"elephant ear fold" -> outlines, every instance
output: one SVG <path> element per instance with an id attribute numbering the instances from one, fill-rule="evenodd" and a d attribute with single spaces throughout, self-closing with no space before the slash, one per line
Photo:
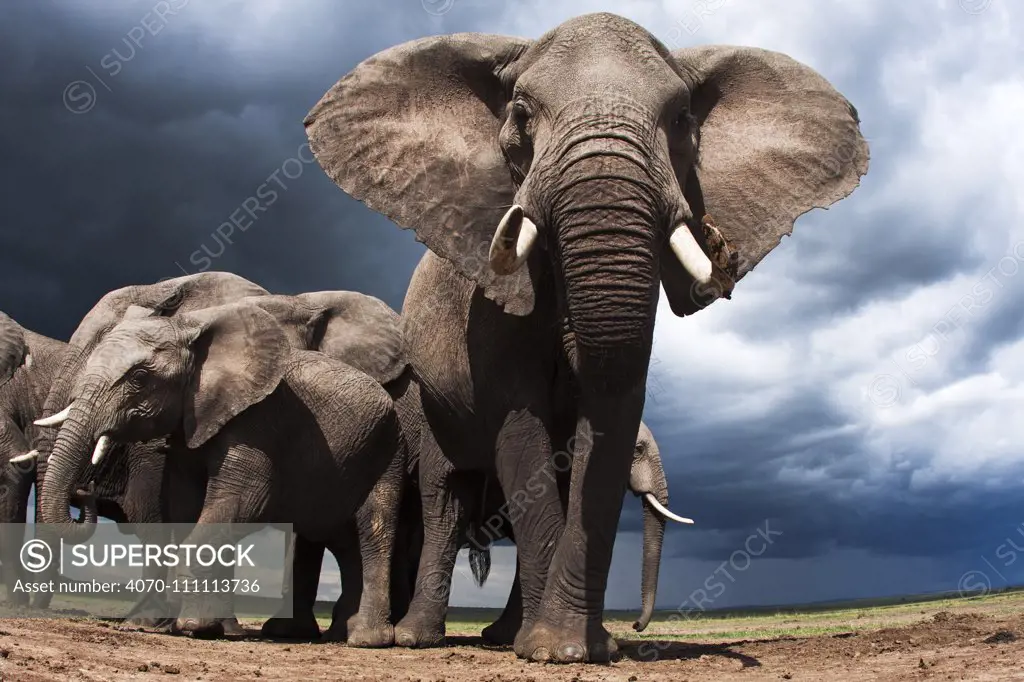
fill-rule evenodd
<path id="1" fill-rule="evenodd" d="M 171 317 L 178 313 L 212 307 L 239 300 L 246 297 L 268 295 L 267 291 L 258 285 L 234 273 L 211 271 L 164 280 L 158 283 L 156 289 L 147 297 L 151 299 L 149 306 L 160 316 Z"/>
<path id="2" fill-rule="evenodd" d="M 278 386 L 285 374 L 291 349 L 284 331 L 269 313 L 252 304 L 234 303 L 181 315 L 181 323 L 186 330 L 194 361 L 191 377 L 185 392 L 183 418 L 187 446 L 194 449 L 199 447 L 212 437 L 232 419 L 245 410 L 269 396 Z"/>
<path id="3" fill-rule="evenodd" d="M 307 325 L 307 348 L 314 349 L 359 369 L 383 385 L 395 380 L 404 372 L 408 364 L 404 343 L 401 316 L 377 298 L 356 292 L 311 292 L 295 297 L 315 311 Z"/>
<path id="4" fill-rule="evenodd" d="M 417 40 L 390 48 L 364 61 L 332 87 L 312 109 L 304 121 L 312 152 L 329 177 L 347 193 L 406 229 L 416 229 L 417 239 L 483 288 L 487 297 L 519 315 L 533 309 L 533 291 L 527 267 L 501 278 L 489 269 L 488 251 L 497 226 L 511 204 L 516 190 L 497 140 L 514 82 L 517 62 L 533 41 L 496 35 L 463 33 Z"/>
<path id="5" fill-rule="evenodd" d="M 714 262 L 722 241 L 700 224 L 707 221 L 716 227 L 733 259 L 729 273 L 733 282 L 701 290 L 672 257 L 666 244 L 662 262 L 668 266 L 663 282 L 673 311 L 682 316 L 703 308 L 728 291 L 792 231 L 794 220 L 814 208 L 825 208 L 852 193 L 868 169 L 869 149 L 861 134 L 856 108 L 819 73 L 783 54 L 760 49 L 721 45 L 682 49 L 671 52 L 681 71 L 691 77 L 691 111 L 699 126 L 699 158 L 692 172 L 678 178 L 695 216 L 693 230 L 705 242 Z M 680 163 L 676 169 L 690 168 L 688 163 Z"/>
<path id="6" fill-rule="evenodd" d="M 7 382 L 24 362 L 28 352 L 23 328 L 5 313 L 0 312 L 0 387 Z"/>
<path id="7" fill-rule="evenodd" d="M 121 319 L 123 321 L 135 319 L 142 319 L 157 316 L 158 311 L 147 307 L 135 305 L 130 305 L 125 311 Z"/>

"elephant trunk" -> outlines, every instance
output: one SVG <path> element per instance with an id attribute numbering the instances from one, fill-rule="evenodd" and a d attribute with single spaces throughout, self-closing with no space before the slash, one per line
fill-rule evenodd
<path id="1" fill-rule="evenodd" d="M 643 504 L 643 551 L 641 585 L 642 608 L 640 616 L 633 625 L 633 629 L 638 632 L 643 631 L 648 625 L 652 617 L 655 606 L 658 584 L 660 565 L 666 521 L 652 506 L 645 498 Z"/>
<path id="2" fill-rule="evenodd" d="M 59 370 L 55 375 L 44 403 L 40 418 L 49 418 L 67 408 L 70 403 L 74 381 L 83 368 L 87 355 L 82 349 L 70 343 L 66 348 L 64 357 Z M 38 451 L 36 477 L 37 487 L 45 478 L 49 459 L 58 432 L 57 428 L 37 428 L 32 448 Z"/>
<path id="3" fill-rule="evenodd" d="M 590 383 L 585 388 L 614 395 L 628 392 L 645 381 L 650 356 L 658 291 L 657 263 L 655 238 L 658 212 L 650 193 L 637 190 L 652 183 L 633 162 L 616 155 L 584 155 L 574 169 L 585 175 L 568 183 L 568 188 L 556 193 L 552 212 L 565 298 L 564 303 L 572 338 L 569 352 L 581 384 Z"/>
<path id="4" fill-rule="evenodd" d="M 66 541 L 75 544 L 87 541 L 95 531 L 97 514 L 94 500 L 87 497 L 83 504 L 82 523 L 75 523 L 70 514 L 70 503 L 77 483 L 84 472 L 94 447 L 93 431 L 90 427 L 86 409 L 81 405 L 85 402 L 77 400 L 55 441 L 49 463 L 49 468 L 39 493 L 39 506 L 42 522 L 61 526 L 61 533 Z"/>

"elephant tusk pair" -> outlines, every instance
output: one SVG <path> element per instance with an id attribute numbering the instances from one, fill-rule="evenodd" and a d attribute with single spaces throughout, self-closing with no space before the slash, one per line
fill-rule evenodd
<path id="1" fill-rule="evenodd" d="M 539 233 L 537 227 L 525 214 L 522 206 L 515 204 L 506 213 L 500 221 L 491 243 L 489 251 L 489 261 L 491 269 L 499 275 L 509 275 L 518 270 L 526 261 L 535 244 Z M 692 278 L 702 285 L 706 285 L 711 282 L 713 271 L 712 262 L 695 239 L 686 224 L 684 223 L 675 228 L 670 238 L 670 247 L 679 261 Z"/>
<path id="2" fill-rule="evenodd" d="M 68 417 L 72 408 L 69 404 L 65 409 L 46 418 L 44 418 L 34 421 L 35 425 L 44 427 L 57 426 L 61 425 Z"/>
<path id="3" fill-rule="evenodd" d="M 92 457 L 91 461 L 94 466 L 99 463 L 109 450 L 112 442 L 108 435 L 101 435 L 97 442 Z M 71 409 L 71 404 L 63 410 L 49 417 L 37 420 L 33 424 L 45 427 L 61 425 L 69 416 Z M 30 457 L 34 457 L 38 455 L 38 451 L 34 451 L 10 460 L 10 462 L 20 462 Z"/>
<path id="4" fill-rule="evenodd" d="M 644 499 L 662 516 L 670 520 L 685 524 L 693 524 L 694 520 L 677 515 L 661 504 L 653 494 L 648 492 L 644 494 Z"/>
<path id="5" fill-rule="evenodd" d="M 39 455 L 38 450 L 32 450 L 24 454 L 14 457 L 9 460 L 9 464 L 16 464 L 34 459 Z"/>
<path id="6" fill-rule="evenodd" d="M 518 270 L 527 259 L 536 242 L 538 231 L 536 226 L 525 214 L 521 205 L 513 205 L 506 213 L 500 222 L 491 243 L 489 253 L 489 262 L 492 270 L 499 275 L 509 275 Z"/>

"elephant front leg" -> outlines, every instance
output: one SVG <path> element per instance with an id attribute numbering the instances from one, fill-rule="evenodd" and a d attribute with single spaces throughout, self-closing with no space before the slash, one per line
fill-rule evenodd
<path id="1" fill-rule="evenodd" d="M 171 631 L 174 620 L 171 602 L 169 601 L 166 589 L 162 591 L 157 589 L 162 584 L 166 585 L 169 578 L 173 578 L 173 572 L 169 572 L 168 568 L 160 564 L 147 563 L 143 566 L 143 584 L 154 587 L 140 596 L 125 618 L 124 626 L 129 629 L 140 629 L 160 631 Z M 147 545 L 165 546 L 173 542 L 172 535 L 167 526 L 159 524 L 134 525 L 139 530 L 138 537 Z"/>
<path id="2" fill-rule="evenodd" d="M 615 538 L 643 404 L 642 393 L 638 400 L 620 402 L 601 411 L 583 401 L 577 427 L 565 529 L 552 559 L 540 609 L 531 627 L 525 625 L 514 643 L 517 655 L 537 661 L 570 662 L 607 662 L 617 652 L 617 644 L 602 623 L 605 592 Z"/>
<path id="3" fill-rule="evenodd" d="M 509 413 L 497 439 L 497 474 L 507 503 L 501 509 L 502 518 L 486 522 L 485 526 L 496 521 L 511 522 L 517 546 L 517 565 L 521 598 L 521 631 L 529 629 L 536 617 L 540 606 L 554 549 L 562 533 L 564 518 L 557 485 L 558 467 L 568 466 L 566 458 L 552 458 L 552 448 L 548 427 L 542 418 L 528 410 L 517 410 Z"/>
<path id="4" fill-rule="evenodd" d="M 225 638 L 232 639 L 245 637 L 246 633 L 234 616 L 234 605 L 233 594 L 222 586 L 231 584 L 233 568 L 215 563 L 205 566 L 196 560 L 197 555 L 193 553 L 191 565 L 187 565 L 185 559 L 179 554 L 181 561 L 175 581 L 175 590 L 181 597 L 181 609 L 172 631 L 204 639 Z M 206 545 L 217 547 L 237 544 L 244 536 L 236 532 L 226 532 L 222 524 L 238 524 L 251 523 L 249 519 L 208 521 L 202 518 L 183 544 L 199 547 Z"/>
<path id="5" fill-rule="evenodd" d="M 266 620 L 261 629 L 261 636 L 274 639 L 312 640 L 320 637 L 320 631 L 314 611 L 325 546 L 319 543 L 315 543 L 293 533 L 286 549 L 284 588 L 282 597 L 286 602 L 291 599 L 291 616 L 276 616 Z"/>
<path id="6" fill-rule="evenodd" d="M 246 446 L 231 447 L 223 456 L 210 455 L 206 462 L 209 473 L 207 481 L 204 507 L 198 522 L 184 543 L 197 545 L 208 544 L 216 546 L 238 542 L 244 536 L 230 528 L 237 525 L 259 523 L 269 503 L 271 467 L 269 461 L 260 453 Z M 211 566 L 193 566 L 183 571 L 179 568 L 181 611 L 175 625 L 175 631 L 203 638 L 241 638 L 247 634 L 234 616 L 234 599 L 231 590 L 212 591 L 207 588 L 213 580 L 231 579 L 234 569 L 215 563 Z"/>
<path id="7" fill-rule="evenodd" d="M 7 463 L 7 458 L 0 456 L 0 466 L 7 470 L 0 473 L 0 566 L 7 592 L 7 603 L 19 607 L 29 604 L 29 593 L 14 589 L 19 579 L 23 578 L 23 570 L 20 558 L 20 551 L 24 541 L 24 525 L 27 519 L 27 504 L 32 482 L 33 461 L 11 464 Z M 25 454 L 23 450 L 16 454 Z M 21 447 L 28 447 L 26 442 Z"/>
<path id="8" fill-rule="evenodd" d="M 358 614 L 348 622 L 348 645 L 357 647 L 374 648 L 393 646 L 395 639 L 395 629 L 390 621 L 391 605 L 392 562 L 398 519 L 401 488 L 397 483 L 403 474 L 404 462 L 397 457 L 390 474 L 381 480 L 356 514 L 362 572 L 362 587 Z"/>
<path id="9" fill-rule="evenodd" d="M 395 644 L 407 647 L 423 647 L 442 646 L 445 641 L 445 622 L 452 578 L 457 554 L 457 535 L 462 522 L 462 505 L 453 488 L 451 466 L 432 437 L 425 433 L 422 440 L 420 470 L 420 491 L 422 503 L 424 539 L 417 574 L 414 595 L 407 613 L 395 627 Z"/>

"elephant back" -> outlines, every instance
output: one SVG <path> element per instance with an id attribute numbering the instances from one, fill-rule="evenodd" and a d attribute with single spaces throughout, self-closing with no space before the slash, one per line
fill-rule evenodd
<path id="1" fill-rule="evenodd" d="M 305 305 L 322 311 L 318 324 L 314 325 L 309 347 L 352 366 L 372 377 L 382 385 L 386 385 L 398 379 L 403 373 L 408 364 L 403 334 L 401 317 L 381 300 L 362 293 L 345 291 L 308 292 L 295 297 Z"/>

